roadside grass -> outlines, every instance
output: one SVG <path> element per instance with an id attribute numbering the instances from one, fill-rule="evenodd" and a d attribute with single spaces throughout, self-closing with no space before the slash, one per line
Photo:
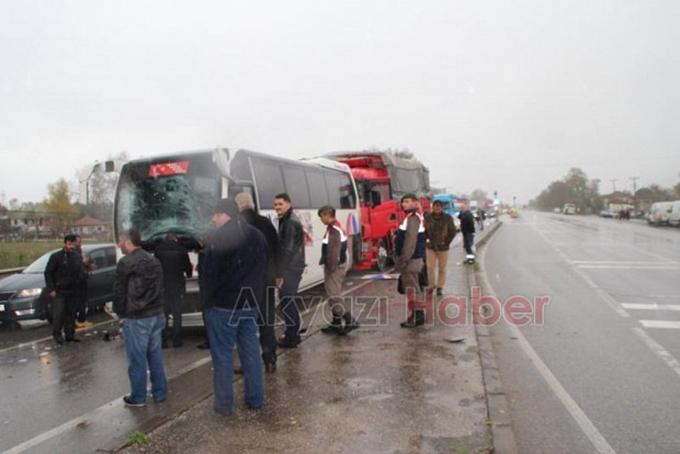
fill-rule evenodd
<path id="1" fill-rule="evenodd" d="M 47 252 L 51 250 L 57 249 L 63 246 L 63 241 L 35 241 L 31 242 L 0 242 L 0 269 L 23 267 L 28 265 Z"/>

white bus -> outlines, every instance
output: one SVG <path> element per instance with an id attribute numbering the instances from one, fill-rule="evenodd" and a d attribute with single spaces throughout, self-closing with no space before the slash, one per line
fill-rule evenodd
<path id="1" fill-rule="evenodd" d="M 326 229 L 317 216 L 318 207 L 329 204 L 336 207 L 338 219 L 346 229 L 349 237 L 349 260 L 361 256 L 361 237 L 358 201 L 356 186 L 349 167 L 345 164 L 323 158 L 297 161 L 245 150 L 230 151 L 225 148 L 212 151 L 183 152 L 127 162 L 122 167 L 114 204 L 114 235 L 123 230 L 133 228 L 140 231 L 144 249 L 152 251 L 168 232 L 174 232 L 191 253 L 192 262 L 196 267 L 199 242 L 211 228 L 212 210 L 217 199 L 243 192 L 251 193 L 260 213 L 270 218 L 276 228 L 278 223 L 273 207 L 274 195 L 285 192 L 290 195 L 295 211 L 304 227 L 306 248 L 306 266 L 300 288 L 304 290 L 323 282 L 323 268 L 319 265 L 322 237 Z M 184 299 L 184 321 L 188 326 L 202 324 L 198 310 L 198 282 L 195 276 L 187 282 L 187 294 Z"/>

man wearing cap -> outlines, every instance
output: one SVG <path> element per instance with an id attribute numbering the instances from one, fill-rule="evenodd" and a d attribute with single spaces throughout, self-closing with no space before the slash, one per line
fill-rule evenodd
<path id="1" fill-rule="evenodd" d="M 324 280 L 325 288 L 331 308 L 332 318 L 330 325 L 321 329 L 323 333 L 345 335 L 359 327 L 358 322 L 352 318 L 350 306 L 345 302 L 341 295 L 342 285 L 345 274 L 345 265 L 347 261 L 347 236 L 340 223 L 336 218 L 336 211 L 333 206 L 327 205 L 318 209 L 318 214 L 323 224 L 327 226 L 322 243 L 322 252 L 319 264 L 324 266 Z"/>
<path id="2" fill-rule="evenodd" d="M 245 383 L 244 389 L 246 406 L 255 409 L 264 406 L 263 372 L 257 333 L 257 298 L 262 295 L 267 269 L 267 245 L 264 237 L 257 229 L 249 225 L 240 215 L 236 202 L 231 199 L 222 199 L 217 203 L 212 221 L 216 227 L 205 247 L 205 258 L 202 264 L 204 291 L 205 317 L 213 366 L 214 388 L 214 408 L 217 413 L 228 415 L 234 412 L 233 381 L 233 347 L 237 346 Z"/>
<path id="3" fill-rule="evenodd" d="M 405 194 L 401 200 L 401 207 L 407 215 L 397 231 L 395 250 L 397 259 L 395 268 L 400 274 L 407 301 L 407 306 L 409 315 L 406 321 L 401 323 L 402 328 L 413 328 L 425 324 L 425 312 L 417 303 L 423 300 L 423 294 L 420 286 L 419 275 L 423 267 L 423 259 L 425 255 L 426 235 L 423 215 L 418 212 L 418 197 L 414 194 Z"/>
<path id="4" fill-rule="evenodd" d="M 301 326 L 301 321 L 296 301 L 298 289 L 305 266 L 305 256 L 304 233 L 302 225 L 294 212 L 290 196 L 284 192 L 275 196 L 274 207 L 279 219 L 278 233 L 279 237 L 279 244 L 276 285 L 279 289 L 280 304 L 284 315 L 286 328 L 284 337 L 279 341 L 278 345 L 283 348 L 296 348 L 301 341 L 299 333 Z"/>
<path id="5" fill-rule="evenodd" d="M 426 260 L 428 271 L 428 276 L 432 288 L 435 288 L 438 296 L 442 296 L 447 274 L 447 267 L 450 243 L 451 243 L 456 234 L 456 228 L 452 216 L 443 211 L 443 203 L 439 200 L 435 200 L 432 205 L 432 212 L 426 218 L 426 234 L 427 238 L 426 245 Z M 439 268 L 436 276 L 435 274 L 435 267 Z"/>

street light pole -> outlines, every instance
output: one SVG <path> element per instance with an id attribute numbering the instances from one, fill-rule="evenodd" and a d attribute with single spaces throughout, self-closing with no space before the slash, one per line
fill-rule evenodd
<path id="1" fill-rule="evenodd" d="M 610 179 L 611 183 L 612 181 L 613 188 L 613 192 L 611 193 L 615 193 L 616 191 L 616 187 L 615 185 L 617 180 L 618 182 L 618 179 Z"/>
<path id="2" fill-rule="evenodd" d="M 641 177 L 629 177 L 630 181 L 631 179 L 633 183 L 633 198 L 634 216 L 637 216 L 637 212 L 636 193 L 637 189 L 636 185 L 636 181 Z"/>

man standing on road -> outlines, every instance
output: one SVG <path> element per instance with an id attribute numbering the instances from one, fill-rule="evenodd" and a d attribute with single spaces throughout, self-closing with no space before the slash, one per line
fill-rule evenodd
<path id="1" fill-rule="evenodd" d="M 474 247 L 475 225 L 475 221 L 474 216 L 469 209 L 469 201 L 464 199 L 460 201 L 460 209 L 459 218 L 461 231 L 463 235 L 463 245 L 467 255 L 466 259 L 474 259 Z"/>
<path id="2" fill-rule="evenodd" d="M 184 246 L 179 243 L 177 235 L 173 233 L 168 233 L 165 238 L 157 247 L 154 253 L 155 257 L 160 261 L 163 271 L 164 301 L 166 322 L 162 335 L 162 348 L 168 348 L 168 339 L 172 333 L 172 347 L 177 348 L 182 346 L 182 299 L 186 289 L 186 278 L 190 278 L 193 273 L 193 266 L 190 260 L 188 252 Z M 172 315 L 172 332 L 169 327 L 169 315 Z"/>
<path id="3" fill-rule="evenodd" d="M 336 217 L 336 209 L 328 204 L 317 211 L 322 223 L 328 227 L 323 237 L 321 258 L 319 264 L 324 266 L 324 280 L 325 288 L 331 308 L 332 318 L 330 325 L 321 329 L 324 333 L 344 335 L 359 327 L 358 323 L 351 315 L 351 307 L 347 305 L 341 295 L 342 287 L 346 269 L 345 265 L 347 261 L 347 236 Z"/>
<path id="4" fill-rule="evenodd" d="M 267 247 L 265 238 L 257 229 L 251 226 L 240 216 L 237 204 L 231 199 L 222 199 L 217 203 L 213 219 L 216 228 L 206 245 L 205 259 L 201 270 L 205 289 L 206 321 L 213 367 L 215 411 L 227 415 L 232 414 L 234 409 L 233 382 L 233 349 L 236 344 L 245 382 L 244 391 L 247 406 L 254 409 L 264 406 L 264 392 L 261 353 L 257 338 L 257 300 L 264 292 L 263 288 L 267 270 Z"/>
<path id="5" fill-rule="evenodd" d="M 132 230 L 119 234 L 118 244 L 125 256 L 118 262 L 114 287 L 113 311 L 121 318 L 122 329 L 125 342 L 128 361 L 128 374 L 132 392 L 123 398 L 126 405 L 134 407 L 142 407 L 146 405 L 147 391 L 147 369 L 151 380 L 153 398 L 155 402 L 163 402 L 167 396 L 167 380 L 164 372 L 161 347 L 162 331 L 165 325 L 165 319 L 163 303 L 163 272 L 160 262 L 152 255 L 141 248 L 141 240 L 139 232 Z"/>
<path id="6" fill-rule="evenodd" d="M 75 317 L 78 301 L 78 292 L 85 278 L 85 273 L 81 257 L 75 250 L 76 236 L 69 234 L 64 237 L 64 248 L 50 255 L 44 274 L 46 286 L 52 309 L 52 325 L 53 337 L 58 344 L 63 344 L 64 340 L 68 342 L 80 342 L 80 340 L 74 337 L 75 329 Z"/>
<path id="7" fill-rule="evenodd" d="M 437 296 L 442 296 L 447 274 L 447 267 L 450 243 L 454 239 L 456 232 L 456 228 L 452 216 L 443 211 L 443 205 L 441 201 L 437 200 L 432 203 L 432 213 L 426 217 L 426 234 L 427 238 L 426 247 L 426 260 L 431 287 L 435 288 Z M 435 267 L 438 267 L 438 274 L 435 276 Z"/>
<path id="8" fill-rule="evenodd" d="M 296 302 L 298 289 L 305 266 L 305 255 L 304 234 L 302 225 L 293 211 L 292 203 L 288 194 L 282 193 L 275 196 L 274 208 L 279 218 L 279 225 L 278 230 L 279 246 L 276 285 L 279 289 L 280 304 L 284 315 L 286 328 L 284 337 L 280 340 L 278 345 L 283 348 L 296 348 L 301 341 L 299 333 L 301 326 L 301 321 Z"/>
<path id="9" fill-rule="evenodd" d="M 418 212 L 418 197 L 413 194 L 405 194 L 401 200 L 401 207 L 407 215 L 397 231 L 395 250 L 397 259 L 395 268 L 399 273 L 406 296 L 409 315 L 406 321 L 401 323 L 402 328 L 413 328 L 425 324 L 425 313 L 419 303 L 423 300 L 423 294 L 419 280 L 419 275 L 423 267 L 423 259 L 425 255 L 426 235 L 424 219 L 423 215 Z"/>
<path id="10" fill-rule="evenodd" d="M 76 304 L 75 323 L 78 330 L 92 328 L 92 323 L 87 320 L 88 306 L 87 308 L 88 296 L 88 284 L 87 282 L 89 274 L 94 268 L 88 256 L 83 254 L 82 247 L 82 240 L 81 236 L 76 234 L 75 236 L 76 240 L 74 244 L 74 250 L 80 257 L 83 267 L 83 278 L 75 293 Z"/>
<path id="11" fill-rule="evenodd" d="M 260 305 L 258 309 L 259 338 L 266 372 L 271 373 L 276 372 L 276 351 L 277 343 L 274 332 L 276 313 L 276 292 L 275 283 L 278 246 L 278 235 L 270 219 L 257 213 L 254 206 L 254 202 L 251 195 L 247 193 L 240 193 L 235 196 L 235 200 L 238 205 L 241 216 L 252 226 L 259 230 L 266 240 L 269 253 L 265 280 L 264 295 L 258 295 Z"/>

